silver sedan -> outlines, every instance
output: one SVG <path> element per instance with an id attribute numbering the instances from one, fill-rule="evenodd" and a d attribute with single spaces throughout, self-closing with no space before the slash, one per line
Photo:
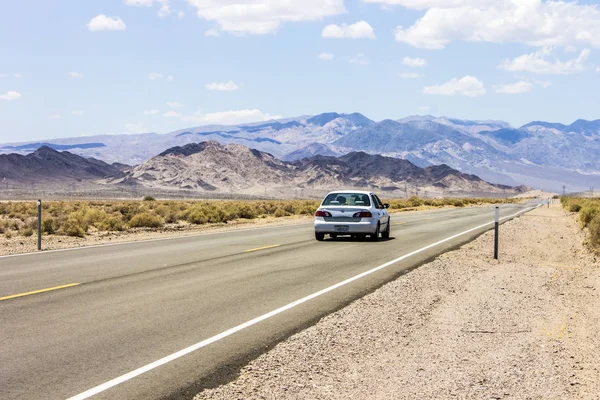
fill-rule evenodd
<path id="1" fill-rule="evenodd" d="M 378 241 L 380 234 L 382 238 L 390 238 L 390 217 L 387 209 L 390 205 L 382 203 L 378 196 L 371 192 L 365 191 L 344 190 L 331 192 L 325 197 L 315 214 L 314 224 L 316 241 L 323 241 L 326 234 L 333 238 L 342 235 L 350 235 L 354 237 L 364 237 L 369 235 L 372 241 Z"/>

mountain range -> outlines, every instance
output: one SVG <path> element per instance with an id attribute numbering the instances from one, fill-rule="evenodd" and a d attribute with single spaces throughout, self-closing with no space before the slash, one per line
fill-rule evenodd
<path id="1" fill-rule="evenodd" d="M 41 145 L 69 151 L 87 157 L 92 157 L 111 163 L 138 165 L 170 148 L 211 140 L 224 144 L 239 144 L 270 154 L 281 160 L 292 162 L 317 155 L 333 157 L 359 151 L 407 160 L 420 167 L 445 164 L 464 173 L 477 175 L 488 181 L 514 186 L 522 184 L 552 191 L 561 191 L 564 184 L 569 191 L 586 190 L 593 186 L 600 187 L 600 120 L 591 121 L 579 120 L 569 125 L 539 121 L 535 121 L 516 128 L 503 121 L 475 121 L 444 117 L 414 116 L 396 120 L 374 121 L 358 113 L 349 114 L 326 113 L 318 115 L 231 126 L 212 125 L 184 129 L 165 134 L 107 135 L 49 140 L 43 143 L 28 142 L 0 145 L 0 153 L 28 154 Z"/>
<path id="2" fill-rule="evenodd" d="M 118 174 L 130 167 L 117 163 L 109 164 L 93 158 L 84 158 L 66 151 L 60 152 L 46 146 L 38 147 L 34 152 L 27 155 L 13 154 L 0 154 L 0 180 L 22 185 L 42 183 L 55 184 L 56 182 L 65 183 L 73 181 L 93 180 Z"/>
<path id="3" fill-rule="evenodd" d="M 361 152 L 351 152 L 339 157 L 318 155 L 291 162 L 281 160 L 270 154 L 238 144 L 223 145 L 214 140 L 170 148 L 135 167 L 115 163 L 111 164 L 92 158 L 87 158 L 65 151 L 60 152 L 44 145 L 28 155 L 10 154 L 0 156 L 0 174 L 4 175 L 4 182 L 19 194 L 19 188 L 29 190 L 33 187 L 58 195 L 71 193 L 75 184 L 80 191 L 91 193 L 139 193 L 138 190 L 165 195 L 184 192 L 191 196 L 218 195 L 266 196 L 273 197 L 318 197 L 335 188 L 359 188 L 387 192 L 389 196 L 402 197 L 416 194 L 436 196 L 515 194 L 529 189 L 525 187 L 511 187 L 489 183 L 476 176 L 462 173 L 445 165 L 432 166 L 421 168 L 406 160 Z"/>
<path id="4" fill-rule="evenodd" d="M 477 176 L 464 174 L 444 165 L 421 168 L 406 160 L 361 152 L 352 152 L 339 157 L 318 155 L 293 162 L 283 161 L 268 153 L 237 144 L 222 145 L 214 140 L 171 148 L 128 171 L 106 180 L 106 184 L 137 184 L 156 189 L 179 189 L 203 191 L 212 191 L 258 195 L 267 188 L 284 196 L 298 189 L 324 192 L 337 188 L 359 188 L 393 192 L 399 197 L 419 191 L 437 195 L 450 195 L 458 193 L 517 193 L 525 189 L 492 184 L 484 181 Z"/>

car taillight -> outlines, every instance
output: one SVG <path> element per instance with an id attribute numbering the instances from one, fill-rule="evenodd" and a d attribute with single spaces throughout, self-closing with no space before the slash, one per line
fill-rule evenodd
<path id="1" fill-rule="evenodd" d="M 315 217 L 330 217 L 332 216 L 330 212 L 318 210 L 315 214 Z"/>
<path id="2" fill-rule="evenodd" d="M 372 217 L 372 213 L 368 211 L 359 211 L 361 212 L 357 212 L 354 214 L 353 215 L 354 218 L 370 218 Z"/>

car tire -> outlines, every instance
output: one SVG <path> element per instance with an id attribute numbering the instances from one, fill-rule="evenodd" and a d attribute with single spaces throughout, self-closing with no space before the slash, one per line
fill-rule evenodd
<path id="1" fill-rule="evenodd" d="M 391 231 L 391 222 L 392 221 L 388 220 L 387 226 L 385 231 L 383 233 L 382 231 L 381 237 L 384 239 L 389 239 Z"/>
<path id="2" fill-rule="evenodd" d="M 337 234 L 333 233 L 333 234 L 328 235 L 333 239 L 337 238 Z"/>
<path id="3" fill-rule="evenodd" d="M 380 229 L 380 225 L 378 222 L 375 233 L 371 235 L 371 241 L 373 241 L 375 242 L 379 240 Z"/>
<path id="4" fill-rule="evenodd" d="M 323 241 L 324 239 L 325 234 L 323 233 L 315 232 L 315 237 L 317 241 Z"/>

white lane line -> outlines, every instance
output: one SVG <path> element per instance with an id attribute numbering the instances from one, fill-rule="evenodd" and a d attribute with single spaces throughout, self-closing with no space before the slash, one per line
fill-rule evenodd
<path id="1" fill-rule="evenodd" d="M 494 223 L 494 221 L 492 221 L 454 235 L 397 258 L 379 266 L 307 296 L 232 328 L 179 351 L 120 376 L 88 390 L 70 398 L 67 400 L 84 400 L 161 366 L 209 345 L 234 334 L 240 331 L 295 307 L 350 283 L 381 270 L 408 258 L 438 245 L 479 229 Z M 499 219 L 502 220 L 512 218 L 538 207 L 530 207 L 515 214 Z"/>

